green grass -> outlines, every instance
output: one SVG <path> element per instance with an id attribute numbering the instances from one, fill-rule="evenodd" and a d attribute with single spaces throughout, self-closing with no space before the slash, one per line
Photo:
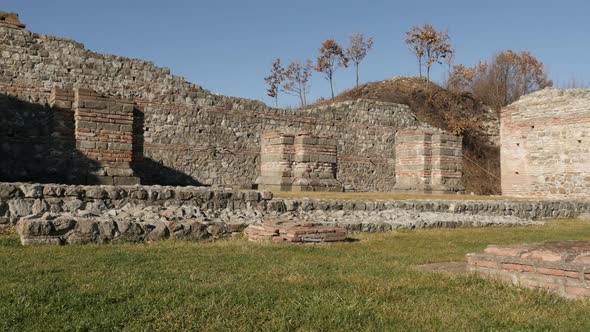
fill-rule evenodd
<path id="1" fill-rule="evenodd" d="M 250 243 L 241 239 L 207 242 L 164 241 L 157 243 L 51 247 L 47 246 L 21 247 L 12 231 L 0 233 L 0 330 L 40 330 L 44 331 L 87 330 L 156 330 L 245 331 L 260 330 L 321 331 L 336 330 L 359 331 L 408 330 L 559 330 L 590 331 L 590 301 L 569 301 L 545 292 L 505 286 L 469 275 L 453 275 L 417 270 L 415 264 L 461 260 L 466 253 L 479 251 L 487 245 L 563 239 L 589 239 L 590 224 L 568 220 L 551 222 L 544 226 L 513 228 L 439 229 L 355 235 L 358 241 L 323 246 L 308 246 Z"/>

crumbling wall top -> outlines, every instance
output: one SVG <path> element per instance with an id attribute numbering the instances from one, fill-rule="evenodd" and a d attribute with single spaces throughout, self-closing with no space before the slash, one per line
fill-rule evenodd
<path id="1" fill-rule="evenodd" d="M 0 27 L 5 27 L 17 29 L 22 29 L 26 28 L 26 25 L 20 22 L 18 14 L 8 12 L 0 11 Z"/>

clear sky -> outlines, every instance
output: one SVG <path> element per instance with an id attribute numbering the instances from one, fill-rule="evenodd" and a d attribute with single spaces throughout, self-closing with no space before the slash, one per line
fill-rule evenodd
<path id="1" fill-rule="evenodd" d="M 375 46 L 361 65 L 361 81 L 383 80 L 393 76 L 417 74 L 417 63 L 404 43 L 405 31 L 417 24 L 430 23 L 440 29 L 448 29 L 456 52 L 457 62 L 470 65 L 504 49 L 528 50 L 546 65 L 552 79 L 562 84 L 573 79 L 585 82 L 590 81 L 590 62 L 588 57 L 590 34 L 590 1 L 576 0 L 509 0 L 478 1 L 440 0 L 402 1 L 298 0 L 294 1 L 264 0 L 140 0 L 101 0 L 97 1 L 63 0 L 2 0 L 0 10 L 17 12 L 32 31 L 75 39 L 95 51 L 154 61 L 157 65 L 169 67 L 174 74 L 183 76 L 213 92 L 228 95 L 260 99 L 271 105 L 272 100 L 266 96 L 263 77 L 267 75 L 274 58 L 280 57 L 284 63 L 294 60 L 315 59 L 322 40 L 331 37 L 346 45 L 350 33 L 361 32 L 374 38 Z M 329 96 L 329 84 L 318 72 L 311 81 L 310 101 Z M 335 90 L 339 92 L 354 86 L 354 70 L 340 68 L 335 74 Z M 279 102 L 284 106 L 297 105 L 297 99 L 281 95 Z M 440 81 L 446 68 L 441 67 L 433 71 L 433 79 Z"/>

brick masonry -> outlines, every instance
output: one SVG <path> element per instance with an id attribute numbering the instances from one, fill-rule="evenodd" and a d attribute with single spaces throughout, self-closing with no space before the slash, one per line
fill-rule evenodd
<path id="1" fill-rule="evenodd" d="M 590 297 L 590 241 L 560 241 L 553 242 L 504 246 L 489 245 L 481 254 L 468 254 L 467 258 L 469 270 L 485 277 L 498 280 L 516 285 L 533 288 L 540 288 L 555 292 L 564 297 L 571 298 Z"/>
<path id="2" fill-rule="evenodd" d="M 462 137 L 452 135 L 430 128 L 411 128 L 398 131 L 396 135 L 396 165 L 395 170 L 396 182 L 395 189 L 401 191 L 414 191 L 434 193 L 444 193 L 463 192 L 462 175 L 463 166 L 462 159 Z"/>
<path id="3" fill-rule="evenodd" d="M 257 181 L 259 188 L 267 190 L 296 191 L 342 191 L 342 185 L 336 180 L 337 158 L 337 145 L 334 139 L 313 136 L 309 133 L 287 134 L 277 131 L 264 133 L 261 140 L 261 174 Z"/>
<path id="4" fill-rule="evenodd" d="M 268 221 L 264 223 L 249 225 L 244 231 L 245 236 L 251 241 L 266 241 L 279 242 L 302 243 L 325 243 L 342 241 L 346 240 L 347 230 L 342 228 L 326 226 L 320 224 L 296 222 L 278 222 Z"/>
<path id="5" fill-rule="evenodd" d="M 130 185 L 139 183 L 139 178 L 135 177 L 131 167 L 132 157 L 134 106 L 132 102 L 109 98 L 88 89 L 78 89 L 53 89 L 49 101 L 56 113 L 56 122 L 54 129 L 55 136 L 67 139 L 71 138 L 72 131 L 65 125 L 67 114 L 74 116 L 74 124 L 73 131 L 76 149 L 82 157 L 88 160 L 87 165 L 93 165 L 83 168 L 80 176 L 85 178 L 84 184 L 109 184 Z"/>
<path id="6" fill-rule="evenodd" d="M 504 109 L 501 114 L 501 149 L 502 191 L 505 196 L 522 196 L 590 198 L 590 90 L 568 89 L 570 90 L 552 89 L 536 92 L 524 97 Z"/>

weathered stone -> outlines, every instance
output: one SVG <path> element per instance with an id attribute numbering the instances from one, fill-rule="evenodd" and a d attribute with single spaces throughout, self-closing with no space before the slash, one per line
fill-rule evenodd
<path id="1" fill-rule="evenodd" d="M 0 182 L 0 199 L 8 199 L 25 196 L 24 195 L 20 189 L 16 186 L 12 184 Z"/>
<path id="2" fill-rule="evenodd" d="M 13 200 L 9 201 L 9 207 L 10 215 L 13 216 L 17 217 L 21 217 L 33 214 L 33 207 L 34 201 L 26 199 L 15 199 L 17 200 Z"/>
<path id="3" fill-rule="evenodd" d="M 215 237 L 223 236 L 222 235 L 226 233 L 226 228 L 223 223 L 216 223 L 209 225 L 206 229 L 208 233 Z"/>
<path id="4" fill-rule="evenodd" d="M 66 236 L 66 243 L 71 244 L 80 244 L 97 243 L 100 237 L 100 231 L 97 223 L 95 220 L 83 218 L 78 218 L 74 227 L 73 231 Z"/>
<path id="5" fill-rule="evenodd" d="M 139 223 L 134 222 L 126 220 L 117 220 L 116 223 L 119 234 L 119 240 L 122 240 L 132 242 L 138 242 L 143 240 L 144 236 L 144 230 Z"/>
<path id="6" fill-rule="evenodd" d="M 145 239 L 147 241 L 156 241 L 165 239 L 169 237 L 170 236 L 170 232 L 168 228 L 165 223 L 161 222 L 156 222 L 158 223 L 151 224 L 149 225 L 154 226 L 150 228 L 149 233 L 146 229 L 147 236 L 146 234 Z"/>
<path id="7" fill-rule="evenodd" d="M 42 198 L 43 196 L 43 186 L 38 184 L 21 184 L 20 189 L 23 193 L 25 198 Z"/>

